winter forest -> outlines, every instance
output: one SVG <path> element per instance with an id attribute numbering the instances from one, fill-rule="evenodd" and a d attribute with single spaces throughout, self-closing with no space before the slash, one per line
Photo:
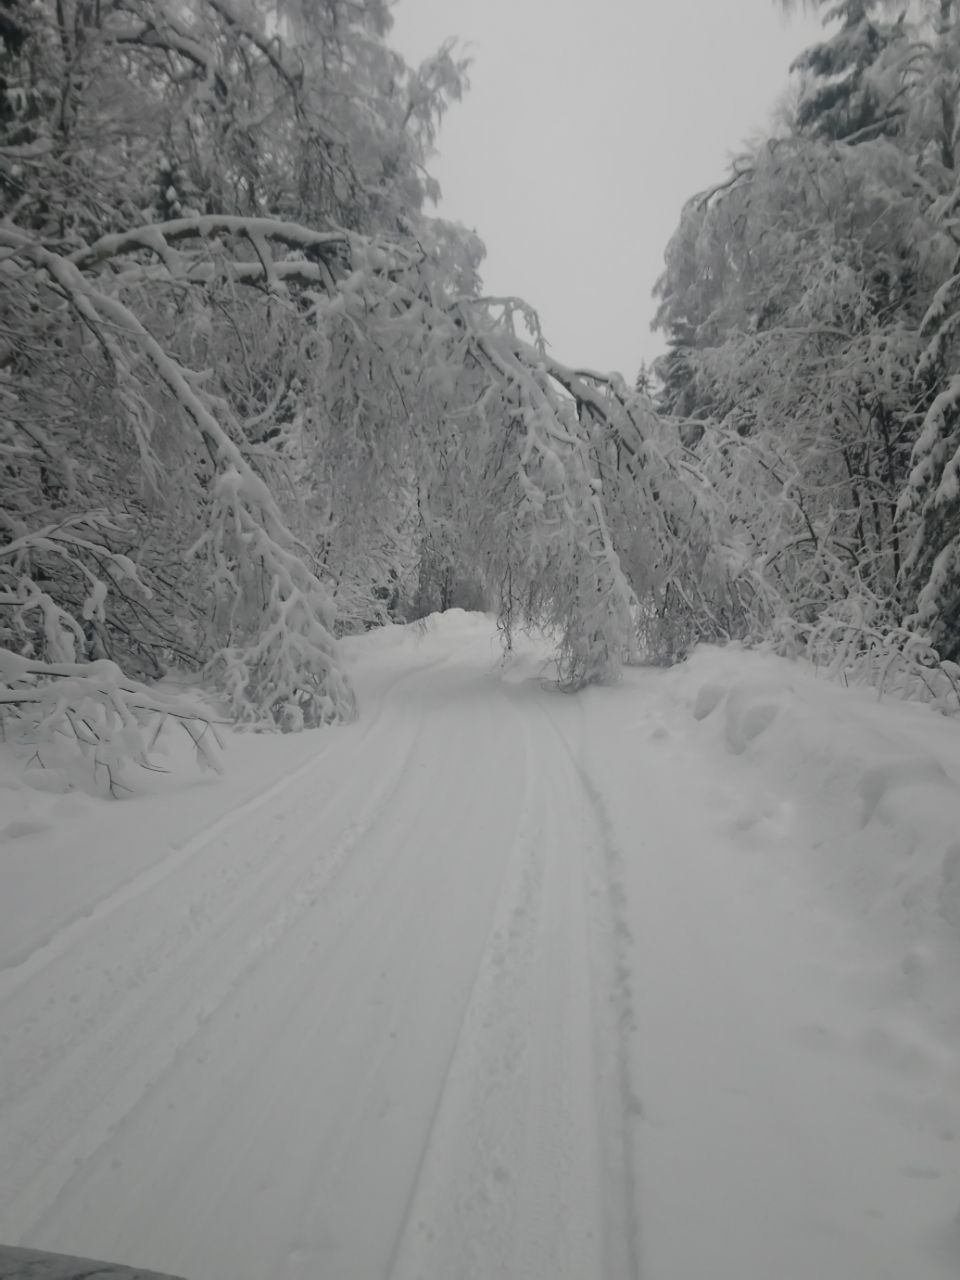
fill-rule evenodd
<path id="1" fill-rule="evenodd" d="M 66 736 L 113 775 L 126 759 L 148 760 L 152 727 L 172 716 L 195 741 L 203 763 L 218 764 L 207 704 L 182 692 L 201 681 L 235 722 L 293 730 L 353 718 L 356 701 L 338 652 L 341 637 L 453 605 L 496 611 L 505 644 L 530 622 L 555 635 L 558 679 L 566 688 L 613 680 L 624 663 L 675 663 L 699 640 L 770 645 L 851 681 L 955 706 L 960 682 L 960 6 L 952 0 L 893 6 L 874 0 L 823 2 L 824 39 L 798 58 L 777 119 L 716 186 L 691 195 L 665 253 L 656 323 L 669 349 L 653 368 L 607 372 L 557 363 L 530 300 L 484 294 L 481 240 L 430 213 L 438 193 L 428 168 L 445 112 L 467 91 L 469 66 L 451 44 L 414 69 L 391 48 L 387 0 L 4 0 L 0 12 L 0 694 L 3 721 L 40 744 Z"/>

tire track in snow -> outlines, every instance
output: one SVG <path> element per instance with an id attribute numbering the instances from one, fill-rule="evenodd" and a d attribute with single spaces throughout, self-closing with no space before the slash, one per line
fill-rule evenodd
<path id="1" fill-rule="evenodd" d="M 327 744 L 323 749 L 288 776 L 280 779 L 233 811 L 224 815 L 145 871 L 93 905 L 24 956 L 17 958 L 0 968 L 0 1006 L 24 984 L 62 957 L 114 913 L 155 888 L 217 839 L 225 835 L 293 787 L 317 768 L 329 749 Z"/>
<path id="2" fill-rule="evenodd" d="M 577 776 L 571 791 L 568 749 L 546 714 L 531 717 L 501 685 L 502 700 L 523 735 L 526 775 L 524 803 L 493 921 L 447 1069 L 389 1272 L 391 1280 L 427 1280 L 456 1275 L 459 1280 L 483 1280 L 498 1273 L 533 1280 L 626 1280 L 639 1274 L 635 1244 L 634 1187 L 617 1122 L 626 1119 L 615 1069 L 608 1062 L 614 1041 L 593 1007 L 603 975 L 596 966 L 582 846 L 602 828 Z M 532 732 L 540 722 L 547 734 Z"/>
<path id="3" fill-rule="evenodd" d="M 451 1102 L 456 1066 L 465 1053 L 470 1026 L 484 988 L 494 984 L 496 972 L 507 959 L 507 952 L 525 932 L 522 917 L 535 900 L 542 869 L 531 861 L 531 753 L 528 737 L 524 732 L 524 784 L 519 821 L 514 837 L 514 846 L 499 885 L 497 902 L 479 963 L 465 1002 L 431 1113 L 403 1214 L 385 1271 L 390 1280 L 401 1280 L 423 1273 L 424 1255 L 434 1252 L 438 1242 L 430 1223 L 431 1207 L 442 1194 L 441 1186 L 449 1177 L 449 1157 L 442 1147 L 452 1124 L 445 1113 L 458 1105 Z M 497 1221 L 503 1214 L 503 1203 L 491 1203 L 481 1233 L 474 1228 L 474 1245 L 478 1233 L 488 1256 L 492 1237 L 502 1229 Z M 458 1219 L 475 1204 L 483 1205 L 483 1188 L 474 1188 L 467 1192 L 457 1189 L 457 1204 L 448 1220 Z M 471 1242 L 462 1238 L 456 1244 L 458 1274 L 465 1280 L 475 1272 L 465 1256 Z M 442 1274 L 432 1261 L 426 1274 Z M 516 1052 L 513 1044 L 506 1050 L 510 1057 Z M 481 1149 L 481 1160 L 488 1154 Z"/>
<path id="4" fill-rule="evenodd" d="M 25 983 L 56 961 L 116 912 L 157 887 L 217 840 L 225 836 L 279 799 L 320 768 L 335 744 L 326 740 L 317 753 L 291 773 L 263 789 L 239 807 L 223 815 L 194 835 L 191 839 L 60 927 L 56 932 L 28 952 L 0 965 L 0 1006 Z M 399 672 L 381 692 L 374 714 L 362 724 L 361 736 L 354 746 L 356 751 L 374 730 L 383 712 L 384 699 L 398 684 L 450 661 L 451 655 L 445 654 L 411 670 Z"/>
<path id="5" fill-rule="evenodd" d="M 24 1188 L 24 1207 L 33 1201 L 40 1213 L 18 1215 L 30 1243 L 109 1257 L 127 1256 L 183 1274 L 283 1276 L 381 1275 L 379 1239 L 393 1212 L 394 1190 L 418 1132 L 419 1094 L 429 1087 L 436 1001 L 450 1002 L 446 969 L 470 963 L 471 947 L 459 926 L 486 919 L 485 899 L 475 894 L 501 865 L 495 858 L 486 871 L 482 836 L 456 858 L 450 857 L 463 821 L 473 830 L 514 751 L 504 754 L 499 722 L 485 714 L 472 734 L 462 734 L 463 671 L 422 684 L 391 710 L 391 733 L 377 737 L 344 804 L 352 808 L 389 760 L 408 770 L 376 829 L 366 830 L 346 861 L 346 873 L 305 910 L 191 1037 L 184 1050 L 104 1139 L 52 1200 L 42 1188 Z M 378 1211 L 364 1231 L 346 1243 L 350 1253 L 342 1265 L 316 1259 L 329 1240 L 379 1179 L 384 1191 L 369 1192 Z M 148 1017 L 139 1029 L 128 1025 L 137 1064 L 167 1050 Z M 376 1111 L 385 1076 L 399 1089 L 404 1104 L 381 1121 Z M 404 747 L 395 730 L 414 724 L 410 708 L 418 708 L 421 748 Z M 432 817 L 432 799 L 452 788 L 468 803 L 442 804 Z M 385 977 L 388 1004 L 374 997 Z M 459 918 L 447 919 L 457 894 Z M 384 1126 L 398 1134 L 395 1143 L 383 1137 Z M 133 1184 L 121 1171 L 138 1166 Z M 151 1152 L 148 1167 L 140 1168 L 143 1151 Z"/>
<path id="6" fill-rule="evenodd" d="M 82 1069 L 81 1082 L 110 1071 L 110 1090 L 85 1117 L 77 1134 L 79 1141 L 60 1151 L 54 1161 L 46 1160 L 44 1176 L 48 1184 L 61 1181 L 54 1199 L 28 1229 L 42 1232 L 46 1217 L 56 1217 L 59 1207 L 86 1177 L 108 1143 L 122 1136 L 125 1126 L 141 1104 L 174 1073 L 233 995 L 251 980 L 253 974 L 289 936 L 323 890 L 338 876 L 364 837 L 375 828 L 404 779 L 410 760 L 409 755 L 399 770 L 380 787 L 369 810 L 348 825 L 327 857 L 318 860 L 288 895 L 278 900 L 274 910 L 258 925 L 246 944 L 224 950 L 222 934 L 212 939 L 218 950 L 200 960 L 209 968 L 212 981 L 198 971 L 197 957 L 183 963 L 183 981 L 167 990 L 152 1000 L 147 992 L 134 1018 L 117 1019 L 110 1038 L 93 1046 L 93 1060 Z M 67 1062 L 56 1092 L 70 1104 L 77 1098 L 77 1064 Z M 27 1130 L 35 1133 L 50 1110 L 49 1097 L 42 1095 L 33 1101 L 34 1122 L 27 1121 Z M 148 1026 L 158 1048 L 147 1059 L 141 1054 L 140 1025 Z M 239 931 L 235 917 L 227 922 L 231 934 Z M 36 1185 L 26 1190 L 33 1202 L 37 1197 Z"/>
<path id="7" fill-rule="evenodd" d="M 73 947 L 79 954 L 74 963 L 74 971 L 58 982 L 58 997 L 62 1003 L 82 1005 L 82 1012 L 98 1022 L 101 1033 L 105 1027 L 100 1008 L 90 1006 L 97 993 L 112 1010 L 111 1018 L 123 1016 L 124 1010 L 117 1010 L 117 996 L 165 983 L 171 963 L 180 969 L 194 962 L 194 950 L 220 938 L 219 926 L 234 927 L 236 911 L 252 904 L 262 914 L 274 899 L 264 899 L 264 895 L 288 861 L 278 862 L 278 851 L 287 841 L 285 824 L 248 848 L 240 844 L 236 856 L 221 837 L 221 861 L 208 866 L 198 857 L 190 870 L 199 881 L 191 890 L 192 897 L 187 914 L 176 919 L 175 928 L 146 929 L 134 948 L 124 957 L 123 971 L 97 992 L 87 986 L 105 976 L 98 953 L 110 949 L 96 944 L 106 937 L 107 920 L 84 954 L 81 947 L 87 935 L 74 940 Z M 350 846 L 359 828 L 351 816 L 340 834 L 307 869 L 306 878 L 334 869 L 342 862 L 343 846 Z M 321 827 L 326 813 L 315 792 L 299 796 L 300 808 L 320 804 L 315 821 Z M 365 741 L 365 734 L 337 763 L 348 768 Z M 275 895 L 296 894 L 299 880 L 274 884 Z M 29 1082 L 34 1072 L 22 1061 L 10 1075 Z M 16 1009 L 12 1002 L 15 989 L 3 1011 L 6 1023 L 16 1017 Z M 294 781 L 308 777 L 311 769 L 300 769 L 279 792 L 286 792 Z M 338 804 L 338 786 L 328 784 L 328 808 Z M 0 1104 L 16 1096 L 7 1091 L 0 1077 Z M 198 853 L 215 841 L 211 838 L 191 843 Z M 140 893 L 126 903 L 116 905 L 138 910 Z M 257 942 L 259 932 L 244 941 L 244 951 Z M 167 888 L 164 877 L 151 887 L 157 891 Z M 50 1053 L 43 1053 L 43 1064 L 50 1069 Z M 177 906 L 185 895 L 177 885 Z M 30 1025 L 41 1020 L 34 1014 L 29 1020 Z M 377 796 L 384 790 L 384 784 L 378 784 Z M 86 968 L 78 956 L 86 954 Z M 415 733 L 408 749 L 417 741 Z M 62 1044 L 64 1052 L 73 1046 Z"/>
<path id="8" fill-rule="evenodd" d="M 576 749 L 572 745 L 544 701 L 539 706 L 567 757 L 596 839 L 585 843 L 585 848 L 596 850 L 591 876 L 599 888 L 590 889 L 590 867 L 584 863 L 584 890 L 593 905 L 591 943 L 595 992 L 607 996 L 596 1008 L 598 1023 L 596 1043 L 601 1047 L 600 1076 L 610 1076 L 613 1087 L 604 1088 L 601 1100 L 605 1148 L 612 1161 L 610 1175 L 615 1194 L 604 1203 L 609 1215 L 606 1237 L 611 1248 L 610 1275 L 636 1280 L 642 1275 L 641 1213 L 636 1142 L 643 1111 L 636 1080 L 633 1037 L 638 1028 L 631 974 L 632 937 L 622 855 L 601 791 L 591 775 L 586 760 L 585 713 L 581 696 L 572 702 L 576 709 Z"/>
<path id="9" fill-rule="evenodd" d="M 402 784 L 424 724 L 421 716 L 397 764 L 388 768 L 365 812 L 348 818 L 339 835 L 288 877 L 289 851 L 281 855 L 282 831 L 255 848 L 253 862 L 231 857 L 223 871 L 206 868 L 200 855 L 233 828 L 233 823 L 215 823 L 184 848 L 195 856 L 186 870 L 212 882 L 202 906 L 183 919 L 178 912 L 184 887 L 170 883 L 169 871 L 153 880 L 141 876 L 137 893 L 113 895 L 97 936 L 86 928 L 68 938 L 73 963 L 68 973 L 58 972 L 56 1001 L 69 1014 L 68 1023 L 37 1013 L 29 991 L 18 992 L 36 973 L 23 974 L 2 1009 L 7 1033 L 0 1049 L 0 1123 L 7 1134 L 0 1176 L 0 1232 L 9 1236 L 23 1228 L 21 1203 L 54 1202 L 64 1188 L 82 1178 L 85 1166 L 174 1064 L 234 990 L 245 981 L 348 862 L 350 854 Z M 150 919 L 118 976 L 104 971 L 101 956 L 111 953 L 110 929 L 123 933 L 124 910 L 160 914 L 160 926 Z M 321 761 L 319 756 L 254 799 L 245 812 L 248 819 L 308 780 Z M 351 771 L 370 735 L 371 724 L 333 763 L 336 777 Z M 328 786 L 327 809 L 345 806 L 335 786 Z M 316 793 L 302 793 L 297 800 L 302 810 L 318 804 Z M 325 809 L 311 816 L 310 830 L 323 830 Z M 38 971 L 42 980 L 61 957 L 53 956 Z M 174 900 L 165 908 L 155 898 L 168 888 Z M 390 688 L 421 673 L 419 667 L 392 682 Z M 155 1046 L 148 1057 L 142 1053 L 145 1039 Z"/>
<path id="10" fill-rule="evenodd" d="M 608 953 L 596 940 L 609 906 L 588 896 L 602 888 L 600 829 L 561 740 L 534 708 L 518 705 L 468 645 L 449 674 L 399 681 L 374 734 L 362 734 L 236 828 L 158 884 L 118 910 L 11 997 L 4 1010 L 36 1056 L 25 1094 L 0 1113 L 0 1142 L 11 1134 L 28 1160 L 0 1189 L 0 1232 L 43 1246 L 123 1258 L 204 1280 L 306 1280 L 384 1276 L 390 1256 L 394 1280 L 483 1280 L 500 1273 L 526 1280 L 626 1280 L 622 1157 L 609 1136 L 619 1115 L 609 1010 Z M 324 880 L 317 832 L 329 851 L 342 838 L 341 873 Z M 0 1045 L 0 1091 L 20 1047 Z M 70 994 L 80 995 L 78 1021 L 70 1021 Z"/>

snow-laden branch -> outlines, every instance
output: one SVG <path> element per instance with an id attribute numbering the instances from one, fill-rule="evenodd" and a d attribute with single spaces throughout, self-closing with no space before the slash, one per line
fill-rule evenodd
<path id="1" fill-rule="evenodd" d="M 107 787 L 112 795 L 125 789 L 126 764 L 131 761 L 145 768 L 155 768 L 150 754 L 168 720 L 178 724 L 192 741 L 199 765 L 221 772 L 221 743 L 210 710 L 199 701 L 146 686 L 127 677 L 115 663 L 105 660 L 84 663 L 39 661 L 0 647 L 0 721 L 7 736 L 24 749 L 31 750 L 33 763 L 48 769 L 69 762 L 64 749 L 73 749 L 85 763 L 95 784 Z"/>
<path id="2" fill-rule="evenodd" d="M 289 259 L 271 260 L 266 270 L 263 261 L 230 261 L 226 268 L 217 263 L 204 259 L 194 259 L 189 262 L 178 263 L 172 273 L 168 266 L 135 264 L 126 265 L 116 272 L 114 279 L 116 284 L 122 287 L 132 287 L 142 284 L 196 285 L 209 286 L 221 280 L 226 272 L 233 283 L 260 288 L 265 284 L 288 286 L 296 285 L 311 289 L 319 288 L 329 295 L 336 293 L 336 282 L 330 268 L 323 262 L 312 262 L 305 259 Z"/>
<path id="3" fill-rule="evenodd" d="M 210 563 L 213 590 L 226 616 L 226 643 L 217 644 L 212 668 L 229 671 L 232 709 L 239 718 L 262 718 L 272 713 L 287 721 L 287 704 L 293 700 L 304 723 L 350 717 L 354 712 L 353 697 L 339 669 L 330 595 L 308 565 L 306 557 L 288 529 L 274 493 L 248 460 L 242 443 L 242 431 L 223 398 L 205 390 L 200 379 L 165 349 L 132 308 L 83 273 L 76 262 L 49 250 L 30 237 L 9 228 L 0 228 L 0 244 L 15 250 L 20 260 L 43 272 L 105 350 L 115 370 L 131 388 L 124 403 L 146 465 L 152 458 L 150 414 L 155 413 L 142 392 L 133 391 L 133 361 L 144 361 L 180 416 L 182 425 L 214 463 L 219 474 L 212 487 L 215 498 L 207 528 L 191 554 Z M 246 683 L 237 682 L 240 670 L 248 673 Z"/>
<path id="4" fill-rule="evenodd" d="M 299 224 L 277 219 L 221 215 L 198 215 L 142 226 L 104 236 L 72 253 L 67 260 L 83 272 L 112 259 L 131 253 L 148 251 L 165 260 L 169 245 L 191 240 L 209 241 L 221 236 L 244 239 L 256 250 L 273 241 L 302 252 L 311 260 L 332 264 L 349 255 L 350 240 L 346 233 L 315 231 Z"/>

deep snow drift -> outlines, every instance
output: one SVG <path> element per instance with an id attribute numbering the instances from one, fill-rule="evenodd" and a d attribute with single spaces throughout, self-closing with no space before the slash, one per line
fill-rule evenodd
<path id="1" fill-rule="evenodd" d="M 735 649 L 701 651 L 675 671 L 628 671 L 622 685 L 569 698 L 543 687 L 543 650 L 530 639 L 504 664 L 489 620 L 459 613 L 347 642 L 364 711 L 350 728 L 285 737 L 232 736 L 224 779 L 196 777 L 172 747 L 169 773 L 143 775 L 136 795 L 117 802 L 43 788 L 4 747 L 0 780 L 0 1240 L 126 1261 L 203 1280 L 467 1278 L 654 1280 L 941 1280 L 960 1271 L 960 726 L 924 708 L 883 702 L 820 680 L 797 664 Z"/>

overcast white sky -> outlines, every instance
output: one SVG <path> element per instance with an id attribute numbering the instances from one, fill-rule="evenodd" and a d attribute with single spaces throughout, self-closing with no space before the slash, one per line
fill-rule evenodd
<path id="1" fill-rule="evenodd" d="M 438 156 L 431 167 L 445 192 L 438 212 L 476 229 L 488 246 L 484 285 L 490 293 L 517 293 L 537 307 L 554 354 L 561 360 L 622 372 L 632 381 L 641 360 L 661 353 L 663 340 L 649 331 L 655 307 L 650 293 L 662 267 L 663 252 L 686 198 L 723 176 L 726 163 L 748 137 L 764 126 L 787 85 L 789 64 L 799 51 L 821 37 L 819 18 L 800 14 L 786 20 L 774 0 L 397 0 L 391 43 L 411 62 L 419 62 L 450 36 L 460 37 L 473 59 L 470 93 L 445 118 Z"/>

